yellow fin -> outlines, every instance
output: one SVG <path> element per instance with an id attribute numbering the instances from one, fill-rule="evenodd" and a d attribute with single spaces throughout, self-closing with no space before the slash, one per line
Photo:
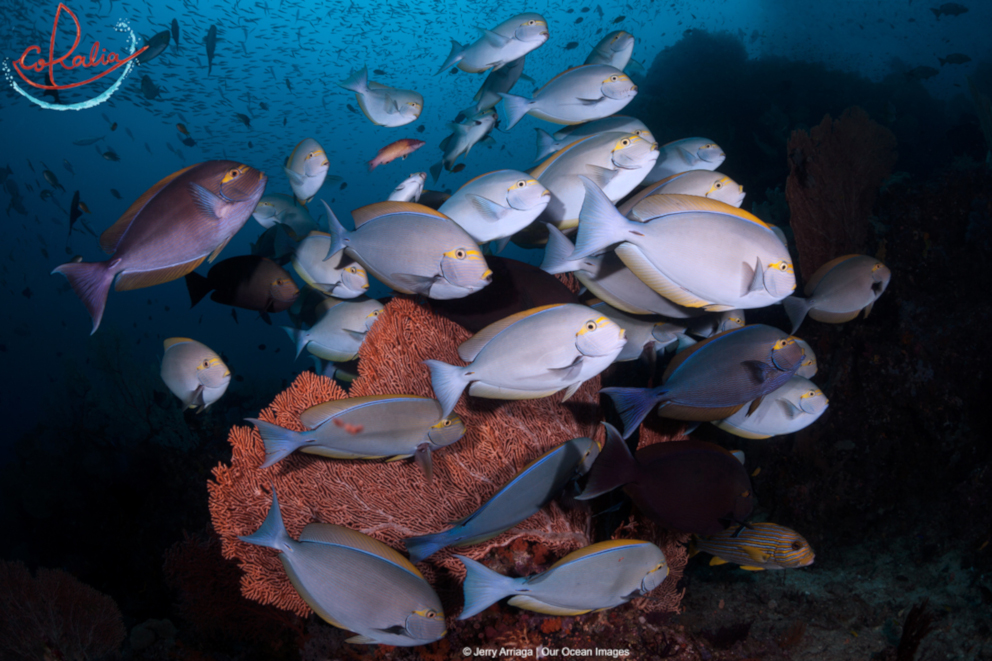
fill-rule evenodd
<path id="1" fill-rule="evenodd" d="M 621 548 L 641 545 L 650 543 L 641 540 L 623 539 L 617 539 L 593 544 L 568 554 L 560 559 L 551 566 L 548 571 L 550 571 L 562 565 L 576 561 L 588 556 Z"/>
<path id="2" fill-rule="evenodd" d="M 729 562 L 725 560 L 714 555 L 709 563 L 710 566 L 716 566 L 726 564 Z"/>
<path id="3" fill-rule="evenodd" d="M 711 303 L 692 294 L 675 283 L 666 276 L 649 260 L 638 247 L 627 243 L 622 243 L 614 250 L 629 269 L 641 280 L 653 290 L 669 300 L 682 306 L 697 308 L 705 306 Z"/>
<path id="4" fill-rule="evenodd" d="M 440 404 L 433 400 L 412 395 L 396 394 L 386 394 L 361 397 L 357 397 L 334 400 L 313 406 L 303 411 L 300 416 L 300 422 L 309 429 L 314 429 L 334 417 L 346 411 L 363 407 L 372 404 L 399 399 L 421 399 L 425 401 L 434 401 L 437 406 L 438 419 L 442 418 Z"/>
<path id="5" fill-rule="evenodd" d="M 356 230 L 364 223 L 387 214 L 398 213 L 417 213 L 422 215 L 433 216 L 439 219 L 450 220 L 443 214 L 429 207 L 417 203 L 407 202 L 386 201 L 367 205 L 352 211 L 352 217 L 354 221 Z"/>
<path id="6" fill-rule="evenodd" d="M 232 237 L 228 237 L 225 241 L 218 246 L 210 255 L 208 259 L 208 263 L 212 263 L 228 243 Z"/>
<path id="7" fill-rule="evenodd" d="M 597 136 L 587 136 L 576 140 L 554 153 L 539 165 L 528 172 L 533 178 L 538 179 L 553 164 L 560 158 L 577 146 L 587 140 Z"/>
<path id="8" fill-rule="evenodd" d="M 740 548 L 744 553 L 757 562 L 763 563 L 768 561 L 772 555 L 769 552 L 752 546 L 741 546 Z"/>
<path id="9" fill-rule="evenodd" d="M 659 194 L 649 196 L 637 203 L 631 211 L 640 219 L 650 219 L 660 216 L 676 213 L 697 211 L 723 214 L 732 216 L 757 225 L 771 231 L 771 226 L 748 212 L 711 198 L 699 196 L 680 194 Z"/>
<path id="10" fill-rule="evenodd" d="M 746 566 L 742 565 L 740 568 L 747 571 L 764 571 L 765 569 L 761 567 L 750 566 Z"/>
<path id="11" fill-rule="evenodd" d="M 571 67 L 560 73 L 555 76 L 546 83 L 542 87 L 535 91 L 532 98 L 536 97 L 549 85 L 561 77 L 564 76 L 570 72 L 579 68 L 586 65 L 576 65 L 578 66 Z"/>
<path id="12" fill-rule="evenodd" d="M 512 598 L 508 601 L 509 604 L 520 608 L 548 615 L 565 616 L 571 616 L 584 614 L 590 612 L 589 610 L 576 610 L 559 607 L 547 604 L 529 596 L 518 595 Z"/>
<path id="13" fill-rule="evenodd" d="M 483 382 L 473 382 L 469 387 L 469 394 L 472 396 L 492 399 L 515 400 L 522 400 L 539 399 L 553 395 L 562 389 L 558 389 L 546 391 L 536 391 L 513 389 L 491 385 Z"/>
<path id="14" fill-rule="evenodd" d="M 298 541 L 337 545 L 365 552 L 398 566 L 423 579 L 423 575 L 410 561 L 393 548 L 373 538 L 358 531 L 334 524 L 322 523 L 312 523 L 305 526 Z"/>
<path id="15" fill-rule="evenodd" d="M 134 218 L 157 193 L 179 176 L 197 165 L 191 165 L 165 177 L 149 189 L 131 205 L 119 219 L 102 233 L 100 237 L 100 248 L 109 254 L 115 252 L 116 247 L 127 230 Z"/>
<path id="16" fill-rule="evenodd" d="M 383 455 L 368 455 L 349 452 L 334 449 L 323 446 L 312 446 L 308 447 L 300 448 L 301 452 L 335 459 L 356 460 L 379 460 L 386 457 Z"/>
<path id="17" fill-rule="evenodd" d="M 487 326 L 459 346 L 458 351 L 460 358 L 467 362 L 472 362 L 478 355 L 482 348 L 504 330 L 515 323 L 530 316 L 538 314 L 546 310 L 563 305 L 564 304 L 551 304 L 519 312 Z"/>
<path id="18" fill-rule="evenodd" d="M 824 276 L 839 264 L 852 258 L 860 256 L 855 254 L 849 254 L 831 260 L 819 267 L 813 274 L 805 285 L 804 290 L 806 296 L 810 296 Z"/>
<path id="19" fill-rule="evenodd" d="M 173 346 L 179 344 L 187 343 L 194 341 L 190 338 L 178 337 L 173 338 L 169 338 L 164 341 L 164 350 L 168 351 L 167 350 Z"/>
<path id="20" fill-rule="evenodd" d="M 135 272 L 125 271 L 118 276 L 115 286 L 115 291 L 122 291 L 142 288 L 164 283 L 180 278 L 193 271 L 205 260 L 204 256 L 193 261 L 156 270 Z"/>

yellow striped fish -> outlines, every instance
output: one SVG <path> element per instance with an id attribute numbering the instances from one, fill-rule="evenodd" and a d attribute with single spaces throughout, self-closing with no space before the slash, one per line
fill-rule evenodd
<path id="1" fill-rule="evenodd" d="M 694 537 L 690 555 L 702 550 L 714 556 L 710 562 L 711 566 L 729 563 L 739 564 L 743 569 L 751 571 L 774 570 L 804 567 L 813 563 L 815 555 L 807 541 L 795 531 L 780 525 L 766 522 L 750 524 L 734 537 L 740 527 L 735 525 L 716 535 Z"/>

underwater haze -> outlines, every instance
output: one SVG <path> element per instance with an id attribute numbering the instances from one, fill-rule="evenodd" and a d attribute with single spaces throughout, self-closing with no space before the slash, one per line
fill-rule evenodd
<path id="1" fill-rule="evenodd" d="M 0 145 L 0 203 L 7 235 L 0 251 L 0 294 L 5 318 L 0 326 L 2 489 L 0 561 L 64 570 L 116 600 L 129 639 L 85 658 L 209 658 L 345 658 L 350 648 L 371 656 L 376 648 L 348 645 L 315 629 L 315 617 L 225 594 L 227 614 L 276 633 L 246 645 L 216 607 L 193 607 L 175 565 L 177 544 L 196 536 L 219 564 L 220 542 L 211 528 L 206 485 L 215 465 L 233 462 L 228 430 L 262 411 L 302 373 L 324 368 L 281 327 L 313 324 L 313 310 L 236 307 L 208 299 L 194 304 L 184 277 L 143 288 L 110 292 L 99 328 L 58 266 L 108 260 L 99 240 L 147 191 L 184 168 L 222 159 L 265 173 L 265 195 L 295 195 L 285 166 L 300 141 L 314 138 L 327 156 L 327 178 L 306 206 L 321 231 L 329 231 L 324 202 L 347 229 L 354 226 L 351 211 L 386 199 L 411 173 L 428 172 L 424 190 L 450 194 L 480 175 L 502 169 L 528 171 L 539 164 L 537 128 L 552 133 L 566 127 L 528 115 L 510 128 L 503 101 L 494 107 L 499 121 L 489 137 L 440 171 L 446 140 L 488 75 L 443 66 L 455 41 L 466 46 L 514 15 L 533 11 L 547 20 L 548 40 L 530 52 L 511 94 L 529 97 L 561 73 L 582 63 L 605 34 L 623 29 L 636 39 L 627 72 L 638 94 L 620 113 L 643 121 L 659 145 L 704 136 L 726 153 L 719 170 L 744 188 L 743 210 L 784 231 L 797 255 L 785 185 L 796 165 L 789 138 L 857 105 L 893 136 L 898 159 L 871 193 L 864 251 L 892 269 L 892 290 L 846 326 L 803 321 L 821 365 L 816 381 L 832 402 L 819 431 L 762 441 L 739 439 L 703 423 L 702 439 L 745 451 L 761 514 L 802 532 L 817 550 L 817 566 L 787 571 L 723 574 L 694 558 L 685 570 L 680 616 L 621 606 L 616 620 L 526 615 L 505 604 L 486 611 L 482 633 L 452 628 L 455 648 L 430 647 L 433 658 L 462 658 L 461 644 L 497 649 L 584 640 L 575 647 L 634 648 L 636 658 L 774 658 L 892 658 L 914 625 L 923 659 L 990 659 L 992 456 L 979 441 L 988 368 L 988 278 L 981 273 L 992 237 L 992 109 L 992 2 L 904 0 L 797 2 L 789 0 L 599 0 L 519 2 L 315 0 L 0 0 Z M 190 338 L 207 346 L 231 373 L 226 391 L 202 414 L 187 409 L 160 374 L 168 338 Z M 365 66 L 371 81 L 422 95 L 423 111 L 399 127 L 376 126 L 343 81 Z M 131 53 L 131 33 L 139 46 L 169 39 L 159 53 L 86 83 L 107 65 L 28 71 L 31 81 L 64 86 L 47 94 L 25 82 L 15 65 L 69 51 L 78 35 L 75 53 Z M 312 291 L 255 217 L 249 217 L 216 258 L 194 270 L 202 276 L 223 259 L 254 254 L 279 258 L 299 289 Z M 619 495 L 588 528 L 607 541 L 632 510 Z M 520 240 L 499 254 L 540 268 L 546 251 Z M 426 143 L 402 156 L 369 168 L 381 150 L 404 138 Z M 461 600 L 461 575 L 448 573 L 435 586 L 445 606 Z M 777 304 L 748 318 L 789 330 L 789 320 Z M 941 631 L 905 614 L 926 595 Z M 156 642 L 142 646 L 130 631 L 160 619 L 174 628 L 138 633 Z M 19 649 L 0 635 L 0 658 L 43 658 Z M 881 555 L 886 563 L 876 584 L 856 574 Z M 975 278 L 962 283 L 940 266 L 959 259 Z M 370 274 L 368 296 L 386 301 L 393 291 Z M 851 588 L 862 604 L 843 614 L 841 592 Z M 242 574 L 228 554 L 225 576 L 235 587 Z M 631 385 L 624 377 L 604 371 L 604 385 Z M 872 526 L 893 525 L 860 546 Z M 885 455 L 862 450 L 879 441 Z M 906 399 L 889 396 L 896 381 Z"/>

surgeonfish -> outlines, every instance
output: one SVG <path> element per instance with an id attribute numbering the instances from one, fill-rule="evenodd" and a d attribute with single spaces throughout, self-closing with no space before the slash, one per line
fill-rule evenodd
<path id="1" fill-rule="evenodd" d="M 657 144 L 632 133 L 608 132 L 581 138 L 553 155 L 531 171 L 531 175 L 550 191 L 551 197 L 546 209 L 538 220 L 554 226 L 563 231 L 576 227 L 586 194 L 582 176 L 593 181 L 611 201 L 619 201 L 636 187 L 650 170 L 658 154 Z"/>
<path id="2" fill-rule="evenodd" d="M 734 454 L 715 444 L 693 440 L 659 442 L 640 449 L 633 455 L 614 428 L 607 423 L 602 423 L 607 431 L 606 441 L 590 472 L 585 490 L 576 498 L 587 500 L 622 486 L 639 510 L 668 529 L 697 534 L 717 534 L 731 525 L 744 523 L 752 512 L 753 498 L 750 479 L 742 463 Z"/>
<path id="3" fill-rule="evenodd" d="M 586 123 L 568 126 L 551 134 L 540 128 L 536 128 L 537 138 L 537 155 L 535 159 L 539 161 L 564 148 L 582 138 L 603 133 L 612 132 L 632 133 L 645 140 L 649 143 L 656 143 L 655 139 L 647 127 L 638 119 L 621 115 L 614 115 Z"/>
<path id="4" fill-rule="evenodd" d="M 661 154 L 651 173 L 645 178 L 645 183 L 654 183 L 672 175 L 691 170 L 715 170 L 722 164 L 726 157 L 722 149 L 714 142 L 706 138 L 686 138 L 665 144 L 660 149 Z"/>
<path id="5" fill-rule="evenodd" d="M 251 254 L 271 259 L 281 265 L 287 263 L 291 258 L 299 244 L 296 234 L 285 224 L 278 223 L 266 229 L 251 245 Z"/>
<path id="6" fill-rule="evenodd" d="M 748 414 L 748 409 L 743 407 L 731 416 L 712 423 L 723 430 L 742 438 L 759 439 L 794 433 L 809 426 L 823 414 L 828 407 L 829 401 L 816 384 L 804 377 L 795 375 L 784 385 L 765 396 L 760 405 Z"/>
<path id="7" fill-rule="evenodd" d="M 288 158 L 284 169 L 297 200 L 302 205 L 308 204 L 320 189 L 324 183 L 329 166 L 329 160 L 320 144 L 312 138 L 307 138 L 298 143 Z"/>
<path id="8" fill-rule="evenodd" d="M 647 350 L 655 352 L 661 351 L 670 344 L 679 340 L 676 336 L 665 334 L 663 330 L 664 323 L 653 319 L 646 319 L 626 314 L 602 301 L 590 305 L 590 308 L 599 312 L 608 317 L 624 329 L 627 342 L 613 362 L 624 362 L 636 360 Z"/>
<path id="9" fill-rule="evenodd" d="M 475 105 L 463 110 L 461 114 L 471 116 L 496 106 L 502 98 L 498 94 L 509 92 L 520 78 L 525 64 L 525 58 L 521 56 L 499 68 L 491 70 L 483 84 L 473 98 Z"/>
<path id="10" fill-rule="evenodd" d="M 747 212 L 714 200 L 689 195 L 655 195 L 640 201 L 631 221 L 620 213 L 596 184 L 581 176 L 587 190 L 582 206 L 575 250 L 570 259 L 578 259 L 601 251 L 616 243 L 615 252 L 636 275 L 658 293 L 681 305 L 714 311 L 765 307 L 787 297 L 795 288 L 795 275 L 789 252 L 768 225 Z"/>
<path id="11" fill-rule="evenodd" d="M 504 102 L 508 131 L 527 114 L 557 124 L 578 124 L 606 117 L 618 112 L 637 95 L 637 88 L 623 71 L 604 65 L 582 65 L 567 70 L 558 75 L 536 91 L 530 99 L 505 93 L 500 94 Z"/>
<path id="12" fill-rule="evenodd" d="M 274 489 L 271 508 L 260 528 L 254 534 L 238 537 L 244 542 L 276 549 L 285 570 L 297 592 L 320 617 L 335 627 L 356 632 L 347 642 L 357 644 L 379 644 L 401 646 L 420 646 L 438 640 L 446 635 L 445 618 L 439 598 L 417 569 L 399 553 L 377 540 L 353 530 L 333 524 L 312 523 L 303 528 L 298 542 L 289 537 L 282 519 Z"/>
<path id="13" fill-rule="evenodd" d="M 217 25 L 211 25 L 203 41 L 205 45 L 208 62 L 208 77 L 212 71 L 212 63 L 216 49 L 217 37 Z"/>
<path id="14" fill-rule="evenodd" d="M 374 299 L 344 300 L 329 298 L 317 307 L 318 320 L 310 329 L 306 330 L 287 327 L 283 327 L 296 347 L 296 359 L 305 348 L 312 355 L 334 362 L 344 362 L 355 359 L 367 333 L 384 307 L 379 301 Z"/>
<path id="15" fill-rule="evenodd" d="M 708 170 L 691 170 L 679 174 L 673 175 L 647 186 L 618 206 L 620 213 L 626 216 L 643 199 L 656 194 L 681 194 L 699 196 L 716 200 L 738 208 L 742 205 L 745 195 L 742 186 L 722 173 Z"/>
<path id="16" fill-rule="evenodd" d="M 474 145 L 484 140 L 493 140 L 488 136 L 497 125 L 497 117 L 494 109 L 487 109 L 477 114 L 467 117 L 460 123 L 448 123 L 447 128 L 453 132 L 442 141 L 440 147 L 443 151 L 442 162 L 431 167 L 431 171 L 434 181 L 436 182 L 442 168 L 451 172 L 457 158 L 462 155 L 467 156 Z"/>
<path id="17" fill-rule="evenodd" d="M 530 463 L 475 511 L 444 532 L 415 537 L 407 537 L 404 541 L 412 563 L 417 564 L 447 546 L 465 547 L 487 540 L 519 524 L 537 512 L 560 493 L 571 480 L 587 473 L 599 452 L 599 445 L 590 438 L 580 437 L 565 442 Z"/>
<path id="18" fill-rule="evenodd" d="M 108 261 L 91 263 L 69 263 L 55 268 L 52 273 L 63 273 L 94 319 L 91 334 L 99 327 L 111 284 L 116 280 L 115 290 L 121 291 L 156 285 L 182 277 L 193 270 L 209 257 L 211 263 L 235 233 L 244 225 L 264 191 L 267 179 L 263 173 L 249 166 L 230 161 L 207 161 L 181 170 L 163 179 L 139 197 L 116 223 L 102 233 L 100 240 L 101 248 L 112 256 Z"/>
<path id="19" fill-rule="evenodd" d="M 281 224 L 288 228 L 296 241 L 300 240 L 311 232 L 319 229 L 317 222 L 313 219 L 308 209 L 296 204 L 293 196 L 277 193 L 263 196 L 259 201 L 253 213 L 253 218 L 262 226 L 268 229 L 277 224 Z"/>
<path id="20" fill-rule="evenodd" d="M 751 571 L 791 569 L 804 567 L 813 564 L 815 555 L 809 544 L 799 533 L 784 526 L 767 522 L 749 524 L 745 527 L 733 526 L 717 534 L 698 536 L 692 541 L 691 547 L 696 551 L 703 551 L 714 556 L 709 563 L 711 566 L 732 563 L 740 565 L 742 569 Z"/>
<path id="21" fill-rule="evenodd" d="M 164 352 L 161 368 L 161 377 L 170 391 L 181 400 L 183 408 L 198 408 L 198 413 L 204 411 L 224 394 L 231 380 L 231 374 L 229 369 L 215 352 L 200 342 L 187 338 L 174 337 L 164 340 Z"/>
<path id="22" fill-rule="evenodd" d="M 348 231 L 340 223 L 325 201 L 332 237 L 328 257 L 341 250 L 363 266 L 367 272 L 395 290 L 408 294 L 418 294 L 437 299 L 461 298 L 481 289 L 490 282 L 491 273 L 480 250 L 469 234 L 446 216 L 423 205 L 407 202 L 381 202 L 362 207 L 352 212 L 356 227 L 354 231 Z"/>
<path id="23" fill-rule="evenodd" d="M 796 342 L 803 348 L 804 356 L 802 363 L 796 373 L 799 376 L 810 379 L 817 374 L 817 362 L 815 354 L 811 346 L 804 340 L 796 338 Z"/>
<path id="24" fill-rule="evenodd" d="M 638 540 L 619 539 L 593 544 L 566 555 L 544 572 L 530 577 L 512 578 L 504 576 L 469 558 L 457 556 L 466 566 L 467 573 L 464 583 L 465 606 L 458 619 L 465 620 L 505 597 L 511 596 L 510 605 L 548 615 L 571 616 L 614 607 L 646 595 L 661 584 L 670 572 L 662 550 L 652 543 Z"/>
<path id="25" fill-rule="evenodd" d="M 405 160 L 407 156 L 422 147 L 426 142 L 414 139 L 400 139 L 389 144 L 379 150 L 374 158 L 367 163 L 370 172 L 380 165 L 387 164 L 398 158 Z"/>
<path id="26" fill-rule="evenodd" d="M 368 81 L 368 67 L 364 67 L 339 84 L 342 88 L 355 92 L 356 98 L 363 113 L 368 119 L 378 126 L 397 127 L 408 124 L 416 120 L 422 111 L 424 102 L 422 95 L 414 91 L 395 88 Z"/>
<path id="27" fill-rule="evenodd" d="M 803 352 L 792 337 L 775 328 L 759 324 L 754 324 L 719 333 L 677 354 L 663 374 L 662 384 L 655 388 L 606 388 L 600 391 L 612 399 L 624 423 L 624 438 L 629 437 L 655 405 L 660 416 L 681 420 L 698 421 L 720 420 L 733 414 L 747 402 L 751 402 L 751 409 L 757 408 L 762 398 L 788 382 L 802 363 Z"/>
<path id="28" fill-rule="evenodd" d="M 546 306 L 520 312 L 488 326 L 460 345 L 458 351 L 460 358 L 470 364 L 464 367 L 455 366 L 436 360 L 425 361 L 430 370 L 433 389 L 446 414 L 451 413 L 467 386 L 470 395 L 495 399 L 521 400 L 543 398 L 566 388 L 564 399 L 568 399 L 585 381 L 597 375 L 612 363 L 626 342 L 623 329 L 606 317 L 583 305 L 565 304 Z"/>
<path id="29" fill-rule="evenodd" d="M 635 42 L 634 36 L 626 31 L 619 30 L 610 32 L 599 41 L 583 64 L 608 65 L 622 71 L 626 68 L 631 58 Z"/>
<path id="30" fill-rule="evenodd" d="M 597 255 L 592 255 L 575 260 L 569 259 L 575 247 L 564 234 L 553 226 L 548 226 L 549 236 L 541 269 L 552 274 L 572 272 L 579 281 L 594 295 L 618 310 L 635 315 L 661 315 L 671 318 L 688 318 L 706 314 L 702 309 L 680 306 L 663 297 L 638 278 L 613 251 Z"/>
<path id="31" fill-rule="evenodd" d="M 472 179 L 461 187 L 440 207 L 439 211 L 461 226 L 479 244 L 506 239 L 532 223 L 546 208 L 550 199 L 550 192 L 534 178 L 527 174 L 516 170 L 497 170 Z"/>
<path id="32" fill-rule="evenodd" d="M 266 459 L 261 468 L 269 467 L 298 449 L 306 453 L 339 459 L 386 459 L 390 461 L 414 457 L 429 482 L 432 474 L 431 452 L 458 441 L 466 433 L 464 424 L 457 415 L 442 416 L 440 403 L 433 399 L 406 395 L 389 394 L 334 400 L 308 408 L 300 415 L 300 421 L 309 431 L 296 432 L 258 419 L 246 419 L 258 428 L 265 446 Z"/>
<path id="33" fill-rule="evenodd" d="M 397 186 L 389 196 L 387 201 L 411 202 L 417 202 L 420 198 L 427 176 L 427 172 L 415 172 Z"/>
<path id="34" fill-rule="evenodd" d="M 351 299 L 361 295 L 369 288 L 367 275 L 363 267 L 346 257 L 343 250 L 336 253 L 329 259 L 325 259 L 331 243 L 331 235 L 321 232 L 311 232 L 296 248 L 292 258 L 294 268 L 299 276 L 310 286 L 338 299 Z"/>
<path id="35" fill-rule="evenodd" d="M 254 255 L 246 255 L 229 258 L 216 263 L 205 277 L 194 272 L 187 274 L 185 279 L 191 302 L 191 307 L 195 306 L 203 297 L 212 292 L 211 300 L 226 305 L 259 311 L 264 316 L 270 313 L 277 313 L 288 309 L 298 297 L 299 289 L 288 272 L 270 259 Z"/>
<path id="36" fill-rule="evenodd" d="M 854 319 L 863 309 L 865 319 L 869 315 L 875 302 L 885 291 L 891 278 L 891 271 L 877 259 L 863 255 L 846 255 L 832 260 L 821 266 L 804 286 L 806 298 L 791 296 L 782 301 L 786 312 L 793 325 L 793 334 L 807 315 L 818 321 L 829 323 L 842 323 Z"/>
<path id="37" fill-rule="evenodd" d="M 547 21 L 538 13 L 523 13 L 511 17 L 490 30 L 478 27 L 481 36 L 477 41 L 467 46 L 463 46 L 451 38 L 452 48 L 447 58 L 437 73 L 439 74 L 455 65 L 464 72 L 477 73 L 492 69 L 497 70 L 512 62 L 521 58 L 547 41 L 549 34 Z"/>

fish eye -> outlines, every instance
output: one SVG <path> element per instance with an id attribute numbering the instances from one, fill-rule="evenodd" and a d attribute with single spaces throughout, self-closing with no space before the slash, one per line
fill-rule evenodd
<path id="1" fill-rule="evenodd" d="M 240 174 L 238 170 L 232 170 L 230 173 L 230 177 L 232 178 L 236 178 Z"/>
<path id="2" fill-rule="evenodd" d="M 591 320 L 587 322 L 586 321 L 585 328 L 587 331 L 592 331 L 596 329 L 597 325 L 595 321 Z"/>
<path id="3" fill-rule="evenodd" d="M 718 189 L 723 187 L 723 183 L 721 182 L 717 182 L 714 187 Z"/>
<path id="4" fill-rule="evenodd" d="M 526 181 L 522 180 L 520 181 L 518 181 L 516 185 L 518 188 L 522 188 L 526 186 Z"/>
<path id="5" fill-rule="evenodd" d="M 534 20 L 532 20 L 528 22 L 528 25 L 535 25 L 536 23 L 536 21 Z"/>
<path id="6" fill-rule="evenodd" d="M 622 140 L 620 144 L 624 147 L 628 146 L 631 144 L 629 139 L 626 138 Z"/>
<path id="7" fill-rule="evenodd" d="M 791 546 L 792 549 L 796 551 L 801 550 L 802 546 L 798 541 L 794 541 Z"/>
<path id="8" fill-rule="evenodd" d="M 784 262 L 780 264 L 779 269 L 780 271 L 785 272 L 788 268 L 788 267 L 787 263 L 784 263 Z"/>
<path id="9" fill-rule="evenodd" d="M 611 82 L 614 82 L 618 81 L 618 77 L 616 75 L 612 75 L 610 79 Z"/>
<path id="10" fill-rule="evenodd" d="M 458 259 L 464 259 L 466 256 L 466 251 L 463 249 L 458 249 L 455 253 L 455 257 Z"/>
<path id="11" fill-rule="evenodd" d="M 205 359 L 202 364 L 203 368 L 208 368 L 210 364 L 209 359 Z"/>

